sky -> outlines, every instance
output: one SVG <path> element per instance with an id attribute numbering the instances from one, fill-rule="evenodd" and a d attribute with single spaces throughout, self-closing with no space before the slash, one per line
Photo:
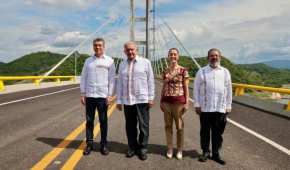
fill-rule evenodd
<path id="1" fill-rule="evenodd" d="M 217 48 L 221 49 L 223 55 L 236 63 L 253 63 L 274 60 L 290 60 L 290 0 L 156 0 L 156 41 L 157 47 L 156 57 L 166 56 L 168 48 L 175 47 L 182 49 L 168 29 L 163 23 L 162 20 L 168 24 L 192 56 L 197 57 L 206 56 L 208 48 Z M 10 62 L 26 54 L 39 51 L 48 51 L 67 54 L 85 40 L 85 44 L 78 49 L 81 53 L 93 54 L 91 42 L 94 37 L 104 37 L 106 41 L 106 52 L 108 55 L 121 57 L 124 55 L 122 51 L 122 45 L 129 40 L 129 0 L 16 0 L 10 0 L 0 4 L 0 9 L 1 13 L 0 18 L 0 62 Z M 135 0 L 136 10 L 136 16 L 144 16 L 145 0 Z M 144 26 L 141 22 L 136 25 L 136 39 L 140 40 L 144 39 Z M 104 23 L 108 24 L 101 27 Z M 95 35 L 91 34 L 98 31 Z"/>

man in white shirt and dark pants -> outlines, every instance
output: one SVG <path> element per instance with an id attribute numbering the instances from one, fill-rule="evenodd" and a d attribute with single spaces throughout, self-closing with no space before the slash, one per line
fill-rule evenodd
<path id="1" fill-rule="evenodd" d="M 119 77 L 117 83 L 117 107 L 121 112 L 122 108 L 122 104 L 124 107 L 124 111 L 126 123 L 126 131 L 128 142 L 128 149 L 126 157 L 130 158 L 137 154 L 141 160 L 147 160 L 147 148 L 149 136 L 149 108 L 153 107 L 154 93 L 154 77 L 153 72 L 150 61 L 137 55 L 137 45 L 133 42 L 127 42 L 124 46 L 124 52 L 128 58 L 123 60 L 119 67 Z M 139 125 L 139 139 L 138 136 L 138 132 L 137 125 Z"/>
<path id="2" fill-rule="evenodd" d="M 194 84 L 194 104 L 196 113 L 200 116 L 200 140 L 201 148 L 203 152 L 199 157 L 199 161 L 204 162 L 210 157 L 210 152 L 209 148 L 210 140 L 210 135 L 211 133 L 212 153 L 212 159 L 217 162 L 223 165 L 225 164 L 225 161 L 221 159 L 219 152 L 221 148 L 223 139 L 222 137 L 226 124 L 226 117 L 229 112 L 231 112 L 232 96 L 232 91 L 231 76 L 229 70 L 221 66 L 220 67 L 221 53 L 219 49 L 213 48 L 208 51 L 208 58 L 209 64 L 198 71 L 195 77 Z"/>
<path id="3" fill-rule="evenodd" d="M 86 108 L 86 142 L 87 146 L 83 152 L 84 155 L 88 155 L 94 147 L 93 144 L 93 134 L 95 114 L 96 108 L 97 108 L 99 119 L 101 135 L 100 147 L 100 151 L 102 155 L 108 155 L 109 151 L 107 147 L 107 143 L 108 121 L 107 114 L 108 106 L 111 102 L 112 97 L 114 89 L 115 66 L 112 58 L 104 54 L 105 43 L 104 39 L 100 38 L 96 38 L 93 42 L 93 46 L 95 53 L 94 55 L 86 59 L 82 70 L 80 86 L 81 92 L 81 102 Z"/>

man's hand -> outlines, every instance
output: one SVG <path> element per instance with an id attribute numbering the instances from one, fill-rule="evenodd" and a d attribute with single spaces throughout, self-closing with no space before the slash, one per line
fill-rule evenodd
<path id="1" fill-rule="evenodd" d="M 153 100 L 149 100 L 148 102 L 149 106 L 149 108 L 152 108 L 154 104 L 154 101 Z"/>
<path id="2" fill-rule="evenodd" d="M 110 96 L 109 96 L 106 98 L 106 102 L 108 106 L 111 105 L 112 101 L 112 97 Z"/>
<path id="3" fill-rule="evenodd" d="M 84 105 L 85 105 L 85 96 L 81 96 L 81 104 Z"/>
<path id="4" fill-rule="evenodd" d="M 121 104 L 117 104 L 116 106 L 119 111 L 122 111 L 122 105 Z"/>
<path id="5" fill-rule="evenodd" d="M 226 109 L 226 113 L 229 114 L 231 111 L 231 109 Z"/>
<path id="6" fill-rule="evenodd" d="M 201 107 L 195 107 L 195 110 L 196 114 L 200 115 L 201 113 Z"/>

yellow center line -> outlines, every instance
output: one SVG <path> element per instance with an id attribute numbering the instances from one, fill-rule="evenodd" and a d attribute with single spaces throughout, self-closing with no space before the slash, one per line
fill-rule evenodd
<path id="1" fill-rule="evenodd" d="M 85 142 L 86 144 L 85 140 L 83 140 L 79 147 L 76 150 L 66 162 L 62 168 L 61 169 L 63 170 L 74 169 L 74 168 L 80 160 L 81 159 L 83 155 L 83 151 L 85 147 Z M 99 123 L 95 126 L 94 130 L 95 134 L 94 132 L 94 139 L 97 136 L 100 130 L 100 128 Z M 113 104 L 110 108 L 108 112 L 108 117 L 110 117 L 116 106 L 116 104 Z"/>
<path id="2" fill-rule="evenodd" d="M 36 164 L 30 169 L 34 170 L 44 169 L 64 150 L 85 128 L 85 120 L 82 124 L 73 131 L 60 143 L 52 150 L 47 154 Z"/>

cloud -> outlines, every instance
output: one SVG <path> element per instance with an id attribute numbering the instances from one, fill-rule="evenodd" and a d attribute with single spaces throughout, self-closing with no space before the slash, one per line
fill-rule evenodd
<path id="1" fill-rule="evenodd" d="M 290 1 L 280 0 L 228 0 L 208 1 L 196 0 L 184 8 L 180 8 L 176 9 L 177 3 L 185 3 L 188 1 L 160 0 L 156 0 L 157 9 L 167 8 L 163 16 L 184 44 L 193 55 L 204 56 L 209 48 L 216 47 L 221 49 L 224 55 L 228 57 L 236 63 L 260 61 L 277 57 L 287 58 L 290 44 Z M 17 0 L 11 0 L 6 3 L 0 5 L 0 10 L 4 13 L 0 17 L 1 21 L 0 34 L 1 38 L 0 47 L 0 60 L 9 61 L 30 52 L 42 50 L 50 50 L 53 52 L 62 52 L 66 53 L 70 48 L 75 46 L 84 39 L 100 25 L 111 16 L 123 17 L 125 21 L 121 24 L 111 24 L 112 29 L 107 27 L 97 35 L 102 36 L 107 39 L 107 52 L 119 54 L 122 53 L 122 44 L 128 40 L 129 30 L 128 18 L 129 14 L 129 0 L 104 1 L 98 0 L 25 0 L 20 2 Z M 163 45 L 162 52 L 158 53 L 162 56 L 166 55 L 167 49 L 171 47 L 180 47 L 171 34 L 163 27 L 168 42 L 167 46 Z M 144 16 L 145 0 L 136 0 L 136 16 Z M 138 23 L 136 34 L 139 39 L 144 39 L 144 33 L 142 23 Z M 87 44 L 82 50 L 88 53 L 92 52 L 91 44 Z M 164 43 L 159 29 L 156 36 L 160 43 Z"/>
<path id="2" fill-rule="evenodd" d="M 288 9 L 290 9 L 290 1 L 276 0 L 269 0 L 265 1 L 261 0 L 244 0 L 240 1 L 234 0 L 223 0 L 208 4 L 194 11 L 186 11 L 172 14 L 166 17 L 166 20 L 192 54 L 198 54 L 204 56 L 209 48 L 216 47 L 222 49 L 224 55 L 228 57 L 235 62 L 240 63 L 245 61 L 250 62 L 262 61 L 264 59 L 261 55 L 265 55 L 264 51 L 269 53 L 268 60 L 272 55 L 274 60 L 276 58 L 273 56 L 288 57 L 290 56 L 280 52 L 285 51 L 289 45 L 286 37 L 290 34 L 289 27 L 290 29 L 290 13 Z M 250 47 L 250 44 L 254 44 L 254 47 Z M 272 50 L 265 50 L 265 48 L 269 48 Z M 276 46 L 277 42 L 281 47 Z"/>
<path id="3" fill-rule="evenodd" d="M 286 43 L 284 40 L 290 36 L 286 36 L 285 38 L 277 39 L 279 40 L 275 39 L 274 41 L 264 42 L 255 42 L 247 44 L 244 44 L 239 50 L 237 54 L 235 59 L 241 62 L 238 63 L 255 63 L 263 61 L 277 60 L 290 59 L 290 44 L 286 39 Z"/>
<path id="4" fill-rule="evenodd" d="M 56 33 L 57 33 L 58 29 L 52 26 L 44 25 L 46 26 L 41 26 L 41 34 L 48 35 L 52 35 Z"/>
<path id="5" fill-rule="evenodd" d="M 86 38 L 87 38 L 87 35 L 82 34 L 81 32 L 76 31 L 74 32 L 66 32 L 61 35 L 57 36 L 53 44 L 51 44 L 55 47 L 73 47 L 77 45 Z"/>
<path id="6" fill-rule="evenodd" d="M 39 5 L 45 7 L 61 8 L 70 7 L 82 9 L 85 9 L 89 7 L 93 4 L 98 4 L 100 0 L 24 0 L 27 5 Z"/>

